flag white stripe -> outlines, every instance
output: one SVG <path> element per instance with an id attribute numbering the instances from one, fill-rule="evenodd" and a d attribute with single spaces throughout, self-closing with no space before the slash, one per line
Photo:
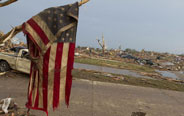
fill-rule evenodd
<path id="1" fill-rule="evenodd" d="M 60 78 L 61 76 L 60 81 L 60 101 L 64 101 L 65 97 L 65 88 L 66 80 L 67 66 L 68 57 L 69 47 L 69 43 L 64 43 L 63 50 L 62 58 L 61 67 Z"/>
<path id="2" fill-rule="evenodd" d="M 52 44 L 50 53 L 49 64 L 49 68 L 48 73 L 49 71 L 48 82 L 48 101 L 47 99 L 48 103 L 48 106 L 52 107 L 53 103 L 53 94 L 54 90 L 53 92 L 54 86 L 54 76 L 55 72 L 54 74 L 55 70 L 54 71 L 55 67 L 55 63 L 57 48 L 57 43 L 53 43 L 53 46 Z M 48 109 L 50 109 L 49 107 Z"/>

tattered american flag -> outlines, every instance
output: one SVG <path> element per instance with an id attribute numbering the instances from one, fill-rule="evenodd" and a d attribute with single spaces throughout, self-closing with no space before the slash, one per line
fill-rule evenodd
<path id="1" fill-rule="evenodd" d="M 72 81 L 72 77 L 71 73 L 73 68 L 74 56 L 75 44 L 78 19 L 78 11 L 79 7 L 77 2 L 73 4 L 65 5 L 66 6 L 55 7 L 49 8 L 41 12 L 37 15 L 33 17 L 23 24 L 23 31 L 27 36 L 27 41 L 30 54 L 31 64 L 30 76 L 30 80 L 28 90 L 28 101 L 26 105 L 28 108 L 33 109 L 42 110 L 48 113 L 48 111 L 51 107 L 55 109 L 57 108 L 60 102 L 65 100 L 66 104 L 69 105 L 69 101 L 71 89 Z"/>

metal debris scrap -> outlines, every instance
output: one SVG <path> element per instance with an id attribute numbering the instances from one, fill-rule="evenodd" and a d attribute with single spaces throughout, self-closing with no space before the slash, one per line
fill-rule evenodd
<path id="1" fill-rule="evenodd" d="M 17 105 L 14 101 L 14 99 L 10 98 L 4 98 L 6 99 L 2 99 L 0 102 L 0 114 L 3 113 L 7 114 L 8 112 L 9 114 L 9 110 L 11 110 L 15 109 L 16 110 L 17 109 Z"/>
<path id="2" fill-rule="evenodd" d="M 27 112 L 26 113 L 26 108 L 19 108 L 16 102 L 15 103 L 15 99 L 9 97 L 1 100 L 0 101 L 0 116 L 26 116 Z"/>

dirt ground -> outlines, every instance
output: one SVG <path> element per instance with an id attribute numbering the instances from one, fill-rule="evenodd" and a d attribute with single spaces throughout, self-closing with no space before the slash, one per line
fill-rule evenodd
<path id="1" fill-rule="evenodd" d="M 146 113 L 146 116 L 184 116 L 184 93 L 182 92 L 171 91 L 158 89 L 148 88 L 142 87 L 138 87 L 127 85 L 107 83 L 94 81 L 82 80 L 73 80 L 73 84 L 72 89 L 70 106 L 68 109 L 62 104 L 61 108 L 60 108 L 54 112 L 50 111 L 49 116 L 131 116 L 131 112 L 137 112 L 141 111 Z M 27 94 L 27 88 L 29 79 L 28 75 L 17 72 L 10 72 L 5 75 L 0 76 L 0 99 L 4 98 L 9 97 L 15 98 L 20 107 L 24 107 L 26 102 Z M 31 110 L 31 114 L 37 116 L 47 116 L 43 112 Z"/>

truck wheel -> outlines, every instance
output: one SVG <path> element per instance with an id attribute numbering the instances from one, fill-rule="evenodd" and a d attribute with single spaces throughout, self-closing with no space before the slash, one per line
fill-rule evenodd
<path id="1" fill-rule="evenodd" d="M 5 61 L 0 61 L 0 72 L 5 72 L 10 70 L 10 68 L 9 64 Z"/>

